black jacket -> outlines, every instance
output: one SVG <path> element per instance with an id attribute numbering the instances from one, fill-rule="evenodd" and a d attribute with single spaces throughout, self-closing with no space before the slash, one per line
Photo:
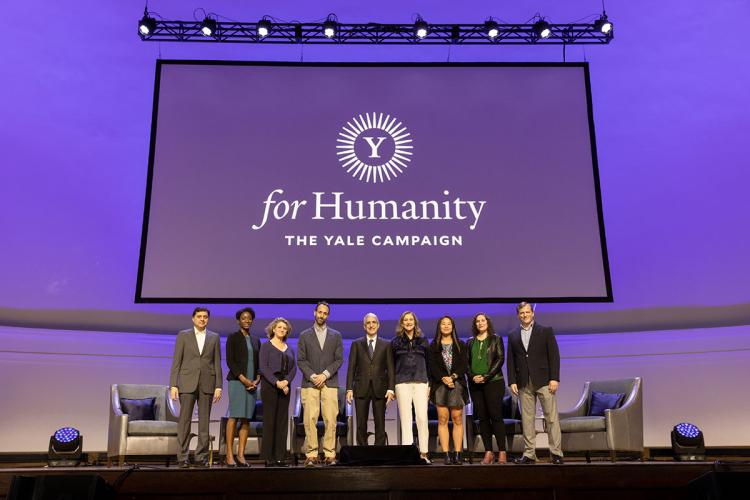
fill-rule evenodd
<path id="1" fill-rule="evenodd" d="M 351 345 L 348 364 L 346 386 L 347 390 L 352 390 L 354 397 L 361 398 L 367 397 L 371 387 L 375 398 L 381 399 L 385 397 L 388 390 L 395 391 L 395 371 L 391 345 L 389 341 L 378 337 L 375 345 L 373 359 L 369 358 L 366 338 L 356 339 Z"/>
<path id="2" fill-rule="evenodd" d="M 443 385 L 442 378 L 446 376 L 456 375 L 457 377 L 454 382 L 464 387 L 464 397 L 468 395 L 466 388 L 466 377 L 468 362 L 468 349 L 465 343 L 459 340 L 460 351 L 456 349 L 454 344 L 452 367 L 449 374 L 442 357 L 442 349 L 439 340 L 431 343 L 428 350 L 428 368 L 430 379 L 430 393 L 431 399 L 433 399 L 435 390 L 441 385 Z"/>
<path id="3" fill-rule="evenodd" d="M 487 382 L 497 375 L 502 379 L 503 377 L 502 367 L 505 361 L 505 347 L 501 336 L 497 335 L 488 335 L 486 340 L 488 342 L 487 351 L 489 371 L 485 374 L 472 373 L 471 368 L 471 364 L 470 360 L 472 345 L 477 341 L 475 336 L 469 339 L 467 344 L 468 350 L 467 358 L 469 359 L 468 366 L 468 371 L 469 379 L 472 380 L 475 375 L 483 375 Z"/>
<path id="4" fill-rule="evenodd" d="M 251 335 L 250 337 L 253 350 L 253 365 L 255 369 L 254 373 L 250 374 L 246 373 L 248 358 L 248 350 L 244 335 L 239 330 L 227 337 L 226 346 L 226 361 L 229 369 L 226 380 L 238 380 L 240 374 L 251 380 L 256 379 L 259 367 L 259 361 L 260 341 Z"/>
<path id="5" fill-rule="evenodd" d="M 520 387 L 525 387 L 529 379 L 535 387 L 540 388 L 548 385 L 550 380 L 560 381 L 560 359 L 558 346 L 552 328 L 534 323 L 529 343 L 528 351 L 524 348 L 521 337 L 520 327 L 510 332 L 509 337 L 508 380 L 510 384 L 516 384 Z"/>

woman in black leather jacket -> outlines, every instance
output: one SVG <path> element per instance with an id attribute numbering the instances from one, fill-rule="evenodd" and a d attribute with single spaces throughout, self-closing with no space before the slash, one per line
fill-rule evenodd
<path id="1" fill-rule="evenodd" d="M 473 406 L 474 415 L 479 418 L 480 428 L 480 434 L 486 451 L 481 463 L 486 465 L 495 462 L 495 456 L 493 452 L 492 438 L 494 434 L 499 450 L 496 463 L 507 463 L 505 432 L 505 427 L 502 414 L 502 403 L 505 392 L 505 383 L 502 370 L 505 356 L 505 351 L 502 337 L 496 335 L 490 318 L 483 313 L 479 313 L 474 316 L 472 323 L 473 338 L 469 339 L 468 343 L 469 365 L 468 369 L 469 389 Z"/>

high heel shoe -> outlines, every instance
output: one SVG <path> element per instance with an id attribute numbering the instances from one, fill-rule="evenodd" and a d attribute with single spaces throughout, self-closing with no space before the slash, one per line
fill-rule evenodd
<path id="1" fill-rule="evenodd" d="M 483 458 L 481 462 L 482 465 L 489 465 L 493 463 L 494 461 L 494 453 L 491 451 L 486 451 Z"/>
<path id="2" fill-rule="evenodd" d="M 452 460 L 452 464 L 455 465 L 463 465 L 461 454 L 459 451 L 454 451 L 456 452 L 453 452 Z"/>
<path id="3" fill-rule="evenodd" d="M 225 460 L 225 463 L 226 467 L 232 468 L 236 468 L 237 466 L 237 464 L 235 460 L 234 462 L 234 457 L 232 457 L 233 459 L 233 463 L 229 463 L 228 459 L 229 457 L 228 455 Z"/>
<path id="4" fill-rule="evenodd" d="M 444 455 L 444 465 L 452 465 L 453 463 L 453 461 L 452 456 L 450 452 L 445 452 Z"/>
<path id="5" fill-rule="evenodd" d="M 507 462 L 507 455 L 506 451 L 499 451 L 497 459 L 497 463 L 500 464 L 506 464 Z"/>

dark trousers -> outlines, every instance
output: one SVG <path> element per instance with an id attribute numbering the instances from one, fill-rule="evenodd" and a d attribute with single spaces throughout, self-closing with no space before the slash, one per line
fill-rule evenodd
<path id="1" fill-rule="evenodd" d="M 189 437 L 194 406 L 197 400 L 199 421 L 198 426 L 198 441 L 195 453 L 195 462 L 201 462 L 208 459 L 209 441 L 209 429 L 210 413 L 212 402 L 213 394 L 208 394 L 196 389 L 196 391 L 191 393 L 179 392 L 180 410 L 180 414 L 178 422 L 178 452 L 177 456 L 178 462 L 183 462 L 188 460 L 189 452 Z"/>
<path id="2" fill-rule="evenodd" d="M 374 444 L 380 446 L 386 445 L 385 420 L 386 398 L 375 398 L 371 387 L 366 397 L 355 397 L 354 400 L 357 424 L 357 444 L 361 446 L 367 445 L 367 429 L 370 405 L 372 405 L 375 434 L 375 440 Z"/>
<path id="3" fill-rule="evenodd" d="M 473 405 L 474 417 L 479 419 L 480 433 L 486 451 L 493 451 L 492 440 L 493 433 L 497 442 L 499 451 L 506 451 L 505 425 L 502 414 L 502 401 L 505 394 L 505 388 L 504 379 L 488 382 L 481 384 L 476 384 L 471 381 L 469 387 Z"/>
<path id="4" fill-rule="evenodd" d="M 282 461 L 286 459 L 288 428 L 289 424 L 288 419 L 291 388 L 287 395 L 268 382 L 264 381 L 261 385 L 261 399 L 263 403 L 263 426 L 260 458 L 266 461 Z"/>

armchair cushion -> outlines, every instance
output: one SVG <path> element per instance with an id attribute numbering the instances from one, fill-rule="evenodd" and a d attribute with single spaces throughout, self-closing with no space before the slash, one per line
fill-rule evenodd
<path id="1" fill-rule="evenodd" d="M 177 422 L 168 421 L 146 420 L 128 421 L 128 436 L 177 436 L 178 426 Z"/>
<path id="2" fill-rule="evenodd" d="M 574 417 L 562 419 L 560 421 L 561 432 L 565 433 L 588 432 L 602 432 L 606 430 L 605 418 L 602 416 L 586 416 L 584 417 Z"/>
<path id="3" fill-rule="evenodd" d="M 121 410 L 129 416 L 129 421 L 143 420 L 147 421 L 151 421 L 155 420 L 155 404 L 156 398 L 134 399 L 120 398 Z"/>
<path id="4" fill-rule="evenodd" d="M 619 407 L 625 398 L 625 393 L 606 393 L 594 391 L 593 390 L 589 407 L 588 416 L 595 416 L 604 417 L 604 411 L 608 409 L 615 409 Z"/>

